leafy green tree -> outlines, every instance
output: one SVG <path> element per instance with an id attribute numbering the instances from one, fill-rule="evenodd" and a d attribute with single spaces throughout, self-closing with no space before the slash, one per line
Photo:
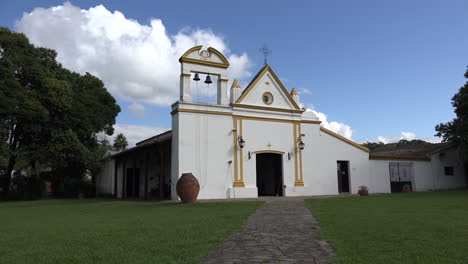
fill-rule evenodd
<path id="1" fill-rule="evenodd" d="M 123 133 L 118 133 L 120 134 L 117 134 L 114 140 L 114 145 L 113 143 L 114 149 L 115 150 L 117 151 L 121 151 L 125 150 L 128 145 L 128 143 L 126 137 Z"/>
<path id="2" fill-rule="evenodd" d="M 454 109 L 456 116 L 452 121 L 445 123 L 438 124 L 435 128 L 437 132 L 436 136 L 442 137 L 444 142 L 452 142 L 458 144 L 461 148 L 463 157 L 467 166 L 468 162 L 468 80 L 452 98 L 452 105 Z M 468 79 L 468 68 L 464 76 Z"/>
<path id="3" fill-rule="evenodd" d="M 419 146 L 423 145 L 432 144 L 432 143 L 417 139 L 413 140 L 407 140 L 403 139 L 399 141 L 394 143 L 388 143 L 386 144 L 382 142 L 366 142 L 362 145 L 370 149 L 371 150 L 387 150 L 394 149 L 407 146 Z"/>
<path id="4" fill-rule="evenodd" d="M 64 177 L 82 177 L 86 171 L 91 173 L 97 158 L 95 154 L 99 149 L 98 134 L 102 132 L 108 135 L 112 134 L 116 115 L 121 111 L 115 100 L 106 90 L 102 81 L 88 73 L 82 75 L 70 71 L 62 67 L 56 60 L 56 51 L 49 49 L 34 47 L 23 34 L 13 32 L 6 28 L 0 28 L 0 148 L 2 152 L 0 156 L 0 168 L 3 172 L 2 190 L 3 198 L 7 197 L 10 186 L 12 170 L 19 169 L 19 164 L 26 164 L 37 178 L 41 168 L 51 168 L 58 182 Z"/>

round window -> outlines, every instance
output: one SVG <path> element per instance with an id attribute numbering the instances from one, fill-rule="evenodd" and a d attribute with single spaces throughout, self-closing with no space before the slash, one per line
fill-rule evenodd
<path id="1" fill-rule="evenodd" d="M 270 92 L 266 92 L 262 95 L 262 99 L 265 104 L 269 105 L 273 103 L 273 96 Z"/>

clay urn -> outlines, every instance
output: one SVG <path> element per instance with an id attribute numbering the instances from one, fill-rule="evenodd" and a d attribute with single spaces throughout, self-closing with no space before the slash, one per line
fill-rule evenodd
<path id="1" fill-rule="evenodd" d="M 200 186 L 198 180 L 194 177 L 192 173 L 183 173 L 182 175 L 177 182 L 176 186 L 176 190 L 178 195 L 183 203 L 192 203 L 196 201 L 200 188 Z"/>

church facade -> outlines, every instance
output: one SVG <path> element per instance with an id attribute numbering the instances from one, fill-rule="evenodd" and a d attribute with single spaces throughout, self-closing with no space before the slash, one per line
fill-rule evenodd
<path id="1" fill-rule="evenodd" d="M 229 63 L 222 54 L 211 48 L 203 52 L 200 45 L 189 50 L 181 57 L 180 100 L 172 106 L 172 182 L 176 182 L 182 173 L 191 172 L 199 180 L 201 187 L 199 198 L 203 199 L 220 198 L 240 198 L 255 197 L 259 194 L 293 196 L 337 194 L 337 161 L 346 161 L 349 165 L 354 178 L 349 187 L 351 192 L 356 192 L 359 185 L 367 185 L 369 177 L 367 149 L 336 134 L 320 126 L 320 122 L 315 115 L 300 108 L 299 94 L 294 90 L 288 91 L 269 65 L 264 66 L 245 89 L 241 88 L 237 81 L 233 82 L 228 99 L 227 87 Z M 217 105 L 192 103 L 190 82 L 195 73 L 217 75 Z M 173 183 L 172 198 L 177 199 Z"/>
<path id="2" fill-rule="evenodd" d="M 133 185 L 129 193 L 146 198 L 149 192 L 148 182 L 154 180 L 159 183 L 154 189 L 174 200 L 178 199 L 175 188 L 177 180 L 184 173 L 192 173 L 200 183 L 199 199 L 250 198 L 261 196 L 296 196 L 333 195 L 342 192 L 357 193 L 359 186 L 366 186 L 370 193 L 383 193 L 391 191 L 390 167 L 390 163 L 400 160 L 394 157 L 371 159 L 367 148 L 322 127 L 317 116 L 301 107 L 299 95 L 295 89 L 287 90 L 271 67 L 267 64 L 261 69 L 248 85 L 244 88 L 234 79 L 228 92 L 229 77 L 227 71 L 230 65 L 225 56 L 212 47 L 202 51 L 202 46 L 197 46 L 188 50 L 179 60 L 181 64 L 180 85 L 180 100 L 174 103 L 171 110 L 172 122 L 172 130 L 165 144 L 169 144 L 164 153 L 159 151 L 158 157 L 165 158 L 165 162 L 160 162 L 160 167 L 153 170 L 154 164 L 146 164 L 143 157 L 151 154 L 142 154 L 136 158 L 119 158 L 124 161 L 107 167 L 111 169 L 102 175 L 108 190 L 116 196 L 125 198 L 129 192 L 129 185 Z M 214 79 L 213 87 L 217 94 L 215 104 L 195 103 L 192 97 L 193 93 L 192 80 L 200 80 L 200 76 Z M 464 168 L 457 173 L 457 180 L 447 188 L 460 188 L 465 186 Z M 151 152 L 157 152 L 149 139 L 127 152 L 132 153 L 146 148 Z M 413 170 L 419 166 L 413 166 L 410 184 L 413 190 L 418 190 L 414 180 L 419 172 Z M 400 158 L 401 162 L 427 162 L 427 160 L 412 159 Z M 134 170 L 130 182 L 127 177 L 131 166 Z M 135 180 L 136 171 L 147 173 Z M 155 144 L 162 144 L 157 135 L 154 140 L 159 139 Z"/>

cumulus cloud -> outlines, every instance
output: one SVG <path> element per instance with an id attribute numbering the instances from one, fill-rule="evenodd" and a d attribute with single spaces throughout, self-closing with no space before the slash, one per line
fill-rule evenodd
<path id="1" fill-rule="evenodd" d="M 133 116 L 137 118 L 143 118 L 145 115 L 145 109 L 144 105 L 137 103 L 133 103 L 129 105 L 128 108 Z"/>
<path id="2" fill-rule="evenodd" d="M 328 121 L 328 119 L 327 115 L 321 112 L 314 110 L 314 106 L 313 105 L 309 105 L 309 106 L 310 107 L 306 108 L 306 111 L 314 113 L 318 118 L 321 122 L 321 126 L 349 139 L 353 139 L 352 138 L 353 131 L 349 125 L 340 122 L 332 121 Z"/>
<path id="3" fill-rule="evenodd" d="M 154 18 L 146 25 L 125 17 L 123 13 L 116 11 L 112 12 L 102 5 L 87 9 L 82 9 L 67 2 L 62 5 L 49 8 L 37 8 L 29 13 L 24 13 L 22 17 L 16 24 L 16 29 L 26 35 L 33 44 L 54 49 L 58 52 L 58 60 L 67 68 L 81 73 L 89 72 L 101 78 L 111 93 L 122 100 L 168 106 L 179 98 L 179 79 L 180 67 L 178 59 L 186 50 L 196 45 L 201 45 L 214 47 L 227 56 L 231 65 L 229 71 L 231 79 L 237 78 L 242 79 L 251 76 L 249 69 L 252 64 L 247 54 L 232 54 L 226 44 L 222 36 L 218 35 L 207 29 L 194 29 L 186 28 L 174 34 L 168 33 L 162 21 Z"/>
<path id="4" fill-rule="evenodd" d="M 129 147 L 133 147 L 136 143 L 143 140 L 161 133 L 171 129 L 162 127 L 150 126 L 131 125 L 125 124 L 115 124 L 114 127 L 115 130 L 113 135 L 110 138 L 112 143 L 114 138 L 118 133 L 123 133 L 126 137 L 129 144 Z"/>
<path id="5" fill-rule="evenodd" d="M 307 95 L 311 95 L 312 93 L 309 89 L 303 88 L 299 88 L 298 93 L 302 95 L 302 94 Z"/>
<path id="6" fill-rule="evenodd" d="M 439 143 L 441 142 L 441 138 L 433 137 L 428 138 L 426 137 L 419 137 L 413 132 L 406 132 L 402 131 L 399 136 L 378 136 L 377 139 L 366 140 L 363 142 L 367 141 L 372 142 L 381 142 L 385 144 L 398 142 L 399 141 L 404 139 L 409 141 L 413 140 L 418 139 L 433 143 Z"/>

